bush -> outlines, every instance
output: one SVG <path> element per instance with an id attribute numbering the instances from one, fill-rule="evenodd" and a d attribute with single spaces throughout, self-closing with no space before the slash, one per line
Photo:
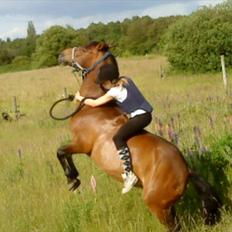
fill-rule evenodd
<path id="1" fill-rule="evenodd" d="M 34 59 L 32 65 L 33 68 L 48 67 L 49 67 L 53 66 L 57 64 L 57 60 L 56 56 L 52 55 L 54 54 L 44 53 L 46 54 L 37 55 L 39 56 L 34 55 L 33 57 Z"/>
<path id="2" fill-rule="evenodd" d="M 20 66 L 29 65 L 30 63 L 30 58 L 26 56 L 18 56 L 14 58 L 12 62 L 13 65 L 16 66 Z"/>
<path id="3" fill-rule="evenodd" d="M 10 64 L 2 65 L 0 67 L 0 73 L 13 72 L 15 72 L 25 70 L 30 70 L 31 68 L 31 59 L 29 57 L 25 56 L 18 56 L 14 58 Z"/>
<path id="4" fill-rule="evenodd" d="M 163 44 L 164 49 L 169 61 L 175 69 L 190 71 L 194 73 L 213 71 L 217 71 L 221 69 L 220 54 L 225 53 L 227 66 L 232 65 L 232 41 L 231 37 L 232 31 L 231 23 L 232 19 L 232 1 L 230 0 L 215 7 L 204 7 L 191 15 L 180 20 L 169 28 L 168 32 L 165 34 Z"/>
<path id="5" fill-rule="evenodd" d="M 65 48 L 71 45 L 72 45 L 73 41 L 76 39 L 77 35 L 76 31 L 73 28 L 69 27 L 65 28 L 60 26 L 52 26 L 41 35 L 37 40 L 35 53 L 33 55 L 33 67 L 38 68 L 43 67 L 47 67 L 52 66 L 57 64 L 57 59 L 60 52 Z"/>
<path id="6" fill-rule="evenodd" d="M 202 152 L 197 150 L 192 150 L 191 155 L 188 155 L 186 158 L 191 169 L 195 171 L 202 176 L 205 180 L 209 182 L 220 197 L 225 206 L 231 205 L 230 204 L 229 188 L 232 181 L 231 179 L 232 175 L 231 171 L 232 161 L 232 135 L 226 134 L 220 138 L 213 144 L 211 146 L 210 150 L 202 154 Z M 184 196 L 184 201 L 179 203 L 179 211 L 185 211 L 186 209 L 191 212 L 191 214 L 197 213 L 200 207 L 200 203 L 198 200 L 198 195 L 192 185 L 190 184 L 189 188 Z M 187 154 L 187 148 L 186 151 Z"/>

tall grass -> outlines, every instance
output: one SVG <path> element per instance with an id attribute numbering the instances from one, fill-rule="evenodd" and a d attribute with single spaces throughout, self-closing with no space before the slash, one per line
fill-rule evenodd
<path id="1" fill-rule="evenodd" d="M 121 195 L 121 184 L 111 179 L 83 154 L 75 155 L 75 162 L 79 170 L 82 184 L 78 193 L 74 194 L 68 192 L 64 175 L 56 156 L 56 150 L 58 146 L 71 138 L 67 121 L 61 122 L 52 121 L 49 117 L 48 110 L 51 104 L 62 95 L 65 87 L 73 94 L 78 88 L 78 84 L 67 66 L 39 70 L 4 74 L 0 75 L 0 111 L 8 111 L 13 117 L 13 96 L 17 96 L 20 106 L 20 110 L 26 115 L 18 121 L 8 122 L 0 120 L 0 203 L 0 232 L 82 232 L 86 231 L 115 232 L 123 231 L 136 232 L 164 231 L 164 228 L 150 213 L 142 201 L 140 189 L 134 189 L 125 196 Z M 161 128 L 164 137 L 169 138 L 167 127 L 170 122 L 174 121 L 172 130 L 178 135 L 178 145 L 184 152 L 187 147 L 194 152 L 195 139 L 193 130 L 194 126 L 200 128 L 202 144 L 209 150 L 225 133 L 231 132 L 231 126 L 226 116 L 232 114 L 231 103 L 231 96 L 225 95 L 220 74 L 185 76 L 178 75 L 169 77 L 166 72 L 164 80 L 160 78 L 160 67 L 167 68 L 166 58 L 162 57 L 152 57 L 118 59 L 122 75 L 128 75 L 132 77 L 155 108 L 153 122 L 147 129 L 158 134 Z M 185 198 L 178 204 L 178 210 L 184 231 L 231 231 L 232 227 L 230 210 L 225 209 L 220 223 L 213 227 L 204 226 L 201 217 L 195 216 L 191 218 L 191 212 L 188 207 L 189 198 Z M 226 173 L 229 179 L 227 185 L 227 198 L 232 198 L 231 175 L 229 167 Z M 91 190 L 90 179 L 91 175 L 96 177 L 97 184 L 96 193 Z M 158 123 L 162 123 L 162 129 Z M 191 196 L 191 185 L 189 190 Z"/>
<path id="2" fill-rule="evenodd" d="M 1 65 L 0 68 L 0 74 L 9 72 L 13 72 L 25 70 L 31 70 L 32 68 L 30 64 L 17 65 L 11 64 L 7 64 L 5 65 Z"/>

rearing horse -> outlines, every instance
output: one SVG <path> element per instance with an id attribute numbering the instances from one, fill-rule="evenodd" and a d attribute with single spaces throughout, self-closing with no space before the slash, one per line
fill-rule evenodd
<path id="1" fill-rule="evenodd" d="M 220 213 L 219 209 L 221 205 L 219 198 L 213 192 L 210 185 L 199 176 L 191 171 L 181 153 L 177 147 L 164 139 L 144 130 L 128 140 L 128 145 L 130 149 L 132 159 L 133 169 L 139 179 L 138 186 L 143 188 L 143 198 L 150 210 L 163 224 L 167 225 L 170 231 L 177 231 L 181 228 L 175 215 L 174 203 L 184 194 L 189 179 L 193 180 L 193 182 L 204 202 L 206 222 L 212 224 Z M 70 124 L 73 135 L 72 143 L 61 147 L 57 151 L 57 155 L 66 175 L 71 192 L 79 186 L 78 172 L 72 160 L 72 154 L 79 153 L 85 153 L 92 159 L 106 172 L 115 179 L 122 181 L 121 173 L 124 171 L 112 139 L 119 127 L 128 120 L 114 103 L 112 103 L 97 107 L 84 106 L 80 111 L 71 118 Z M 74 66 L 82 70 L 83 80 L 80 90 L 81 95 L 87 97 L 100 97 L 105 93 L 101 86 L 95 83 L 98 71 L 101 66 L 105 64 L 113 63 L 117 65 L 116 59 L 109 51 L 109 46 L 103 42 L 93 42 L 85 46 L 72 49 L 72 48 L 65 49 L 59 56 L 59 62 L 65 64 Z"/>

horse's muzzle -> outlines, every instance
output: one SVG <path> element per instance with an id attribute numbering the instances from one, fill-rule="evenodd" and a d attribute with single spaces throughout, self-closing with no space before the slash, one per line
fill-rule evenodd
<path id="1" fill-rule="evenodd" d="M 63 64 L 63 65 L 67 64 L 66 59 L 65 61 L 65 57 L 63 53 L 59 53 L 61 54 L 58 56 L 58 62 L 59 64 Z"/>

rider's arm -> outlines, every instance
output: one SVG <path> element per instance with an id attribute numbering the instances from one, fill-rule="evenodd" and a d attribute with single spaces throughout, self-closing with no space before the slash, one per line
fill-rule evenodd
<path id="1" fill-rule="evenodd" d="M 96 107 L 104 104 L 114 99 L 113 98 L 113 97 L 109 95 L 107 93 L 102 96 L 96 99 L 86 99 L 84 102 L 84 104 L 89 106 Z M 79 92 L 75 95 L 75 99 L 79 101 L 81 101 L 85 98 L 81 96 L 80 96 Z"/>

